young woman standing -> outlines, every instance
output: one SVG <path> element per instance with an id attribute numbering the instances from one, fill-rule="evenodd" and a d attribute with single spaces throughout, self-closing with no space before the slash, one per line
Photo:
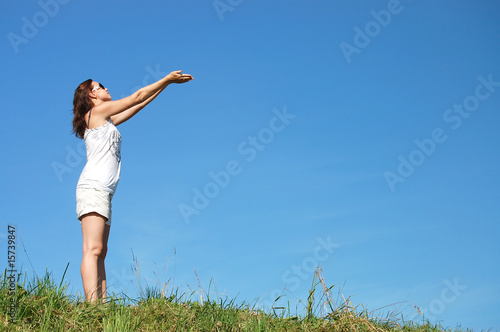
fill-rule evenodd
<path id="1" fill-rule="evenodd" d="M 89 79 L 80 84 L 75 91 L 73 103 L 74 107 L 73 131 L 77 137 L 85 140 L 87 155 L 87 162 L 78 181 L 76 192 L 77 208 L 77 216 L 81 223 L 83 242 L 83 254 L 81 268 L 81 274 L 86 300 L 92 302 L 106 298 L 106 276 L 104 262 L 107 251 L 107 246 L 111 223 L 111 201 L 116 189 L 120 177 L 121 161 L 121 137 L 116 126 L 128 120 L 153 100 L 171 83 L 184 83 L 193 79 L 192 75 L 184 74 L 180 71 L 174 71 L 156 82 L 140 89 L 128 97 L 113 102 L 108 90 L 101 84 Z"/>

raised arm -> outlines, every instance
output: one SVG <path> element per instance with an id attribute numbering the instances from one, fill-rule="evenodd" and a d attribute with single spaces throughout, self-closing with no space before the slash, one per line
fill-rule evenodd
<path id="1" fill-rule="evenodd" d="M 125 122 L 131 118 L 141 110 L 159 95 L 165 88 L 162 88 L 150 97 L 145 101 L 137 105 L 133 106 L 126 110 L 114 115 L 110 117 L 116 127 L 120 124 Z"/>
<path id="2" fill-rule="evenodd" d="M 117 122 L 122 123 L 131 117 L 150 102 L 170 84 L 173 83 L 184 83 L 192 80 L 192 76 L 187 74 L 182 74 L 182 71 L 174 71 L 167 75 L 163 78 L 145 87 L 141 88 L 131 95 L 122 99 L 115 101 L 107 101 L 95 106 L 92 115 L 107 119 L 112 118 L 113 122 L 117 121 Z M 126 111 L 128 112 L 122 118 L 116 116 Z"/>

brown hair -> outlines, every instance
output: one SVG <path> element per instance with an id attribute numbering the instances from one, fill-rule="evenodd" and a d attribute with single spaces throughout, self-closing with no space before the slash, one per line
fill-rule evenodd
<path id="1" fill-rule="evenodd" d="M 73 121 L 73 133 L 79 138 L 83 139 L 85 131 L 87 125 L 84 118 L 86 113 L 94 106 L 89 96 L 92 89 L 92 79 L 88 79 L 80 84 L 75 91 L 73 103 L 73 112 L 74 116 Z"/>

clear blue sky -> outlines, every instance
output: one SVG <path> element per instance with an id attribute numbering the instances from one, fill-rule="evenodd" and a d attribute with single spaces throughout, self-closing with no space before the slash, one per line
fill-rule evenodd
<path id="1" fill-rule="evenodd" d="M 293 306 L 306 299 L 315 267 L 321 264 L 327 284 L 371 310 L 402 301 L 412 302 L 404 312 L 418 320 L 411 308 L 415 304 L 432 319 L 450 327 L 463 326 L 476 329 L 500 329 L 500 263 L 499 146 L 500 96 L 500 6 L 497 2 L 351 1 L 255 1 L 117 1 L 8 1 L 0 5 L 2 118 L 0 122 L 1 184 L 1 245 L 6 247 L 7 225 L 15 225 L 37 274 L 42 275 L 47 268 L 58 280 L 69 262 L 67 277 L 73 294 L 80 293 L 81 229 L 75 213 L 75 186 L 86 159 L 79 140 L 71 135 L 73 93 L 78 84 L 90 77 L 106 86 L 115 100 L 177 68 L 196 77 L 186 85 L 172 86 L 130 121 L 118 127 L 122 136 L 122 175 L 113 203 L 113 220 L 106 263 L 110 290 L 134 296 L 137 283 L 132 273 L 132 250 L 139 262 L 142 280 L 169 281 L 169 287 L 198 288 L 195 270 L 205 290 L 212 279 L 220 292 L 238 300 L 267 305 L 282 289 Z M 17 252 L 17 264 L 34 274 L 21 245 Z"/>

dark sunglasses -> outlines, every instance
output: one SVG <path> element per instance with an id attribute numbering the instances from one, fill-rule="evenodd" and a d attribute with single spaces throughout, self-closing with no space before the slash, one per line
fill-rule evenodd
<path id="1" fill-rule="evenodd" d="M 93 92 L 99 89 L 103 89 L 104 91 L 105 87 L 100 83 L 98 84 L 100 85 L 92 89 L 92 93 Z"/>

